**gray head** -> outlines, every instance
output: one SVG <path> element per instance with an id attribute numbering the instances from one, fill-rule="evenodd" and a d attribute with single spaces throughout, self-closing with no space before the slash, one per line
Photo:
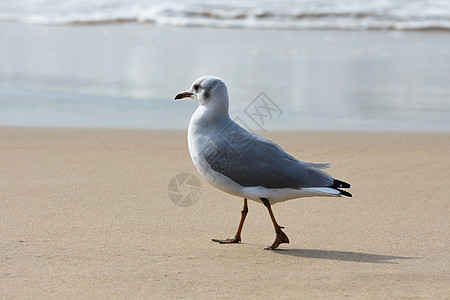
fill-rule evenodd
<path id="1" fill-rule="evenodd" d="M 228 95 L 227 88 L 225 84 L 220 78 L 213 76 L 203 76 L 194 81 L 190 89 L 184 92 L 179 93 L 175 96 L 175 100 L 186 98 L 191 98 L 198 102 L 201 106 L 226 106 L 226 109 L 228 109 Z"/>

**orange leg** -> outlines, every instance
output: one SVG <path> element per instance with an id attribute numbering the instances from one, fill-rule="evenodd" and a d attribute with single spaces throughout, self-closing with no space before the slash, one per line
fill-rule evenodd
<path id="1" fill-rule="evenodd" d="M 247 199 L 244 198 L 244 204 L 243 209 L 241 212 L 241 217 L 237 232 L 234 238 L 229 238 L 224 240 L 214 239 L 212 240 L 215 242 L 221 243 L 221 244 L 240 243 L 241 241 L 241 233 L 246 216 L 248 212 Z"/>
<path id="2" fill-rule="evenodd" d="M 289 243 L 289 240 L 285 233 L 282 230 L 283 227 L 278 225 L 275 218 L 271 208 L 271 206 L 267 198 L 261 198 L 261 199 L 263 203 L 267 208 L 276 232 L 276 238 L 273 244 L 265 249 L 266 250 L 271 250 L 275 249 L 282 243 Z"/>

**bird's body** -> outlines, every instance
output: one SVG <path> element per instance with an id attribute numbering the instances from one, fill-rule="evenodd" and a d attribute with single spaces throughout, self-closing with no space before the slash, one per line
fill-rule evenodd
<path id="1" fill-rule="evenodd" d="M 229 118 L 219 123 L 214 125 L 214 129 L 197 125 L 196 111 L 190 123 L 188 131 L 188 142 L 190 154 L 195 166 L 210 184 L 223 191 L 240 197 L 258 201 L 262 198 L 270 199 L 271 204 L 280 202 L 295 198 L 317 196 L 340 196 L 340 192 L 332 187 L 334 181 L 332 177 L 320 169 L 327 168 L 329 164 L 315 164 L 302 162 L 291 156 L 270 140 L 246 130 Z M 224 133 L 218 138 L 216 132 Z M 237 133 L 230 137 L 230 133 Z"/>
<path id="2" fill-rule="evenodd" d="M 261 136 L 246 130 L 229 118 L 228 109 L 229 103 L 227 90 L 223 81 L 216 77 L 206 76 L 196 80 L 189 91 L 178 94 L 175 99 L 190 97 L 198 101 L 200 105 L 194 113 L 189 124 L 188 135 L 189 151 L 194 164 L 200 173 L 210 184 L 227 193 L 244 198 L 244 208 L 246 212 L 247 204 L 246 199 L 262 202 L 269 210 L 279 239 L 278 229 L 285 238 L 281 238 L 280 243 L 289 241 L 275 221 L 269 205 L 295 198 L 317 196 L 352 196 L 341 189 L 351 187 L 347 183 L 334 179 L 328 174 L 321 170 L 329 167 L 328 163 L 317 164 L 300 161 L 287 153 L 275 143 Z M 269 249 L 275 249 L 279 244 L 275 242 Z M 240 226 L 241 230 L 245 218 L 244 213 Z M 230 242 L 230 240 L 215 240 L 219 242 Z M 240 230 L 238 230 L 239 239 L 240 242 Z"/>

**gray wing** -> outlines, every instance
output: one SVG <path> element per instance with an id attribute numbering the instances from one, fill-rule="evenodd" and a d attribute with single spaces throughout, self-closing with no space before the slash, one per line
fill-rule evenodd
<path id="1" fill-rule="evenodd" d="M 243 186 L 262 186 L 268 188 L 291 188 L 314 187 L 327 187 L 332 185 L 334 181 L 332 177 L 320 169 L 325 166 L 300 161 L 285 152 L 281 147 L 269 140 L 263 137 L 245 130 L 234 122 L 224 130 L 218 137 L 208 138 L 206 149 L 204 149 L 203 157 L 213 170 L 222 174 L 239 184 Z"/>

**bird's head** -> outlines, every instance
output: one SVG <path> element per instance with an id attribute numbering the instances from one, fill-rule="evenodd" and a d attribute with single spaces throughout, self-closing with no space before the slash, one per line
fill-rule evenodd
<path id="1" fill-rule="evenodd" d="M 174 100 L 177 100 L 185 98 L 191 98 L 198 102 L 199 104 L 204 106 L 209 104 L 218 105 L 225 104 L 228 108 L 228 95 L 227 88 L 225 84 L 220 78 L 213 76 L 204 76 L 195 80 L 189 90 L 180 93 L 176 95 Z"/>

